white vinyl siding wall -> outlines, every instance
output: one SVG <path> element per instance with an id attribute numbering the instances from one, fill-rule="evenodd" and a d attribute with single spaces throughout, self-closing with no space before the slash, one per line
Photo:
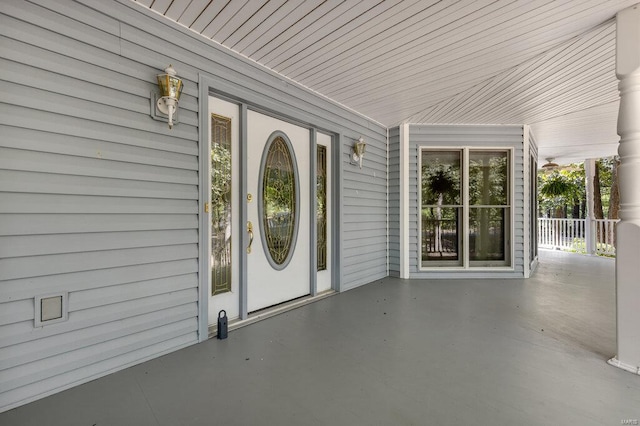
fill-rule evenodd
<path id="1" fill-rule="evenodd" d="M 523 152 L 523 126 L 477 125 L 442 125 L 410 124 L 409 129 L 409 248 L 410 278 L 503 278 L 522 277 L 524 272 L 524 175 Z M 511 203 L 513 210 L 514 232 L 510 241 L 514 247 L 513 270 L 503 271 L 484 271 L 477 269 L 461 271 L 419 270 L 418 203 L 419 180 L 418 161 L 421 147 L 482 148 L 490 147 L 495 148 L 513 149 L 514 198 Z"/>
<path id="2" fill-rule="evenodd" d="M 386 241 L 387 153 L 385 128 L 301 87 L 128 1 L 88 0 L 54 3 L 38 0 L 0 2 L 0 113 L 0 394 L 0 411 L 198 342 L 198 122 L 198 75 L 205 72 L 243 88 L 237 97 L 258 99 L 263 107 L 279 111 L 304 111 L 303 117 L 309 124 L 339 135 L 342 164 L 336 165 L 342 187 L 340 231 L 342 240 L 342 290 L 386 276 Z M 157 90 L 154 76 L 171 63 L 186 83 L 179 105 L 179 123 L 173 129 L 149 117 L 149 93 Z M 58 291 L 69 292 L 69 321 L 34 329 L 34 296 Z M 367 140 L 367 153 L 363 170 L 349 163 L 350 144 L 361 135 Z"/>

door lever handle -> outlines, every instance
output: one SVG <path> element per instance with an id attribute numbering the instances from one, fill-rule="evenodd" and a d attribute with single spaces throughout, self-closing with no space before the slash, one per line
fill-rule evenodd
<path id="1" fill-rule="evenodd" d="M 247 230 L 249 234 L 249 244 L 246 250 L 247 254 L 249 254 L 251 253 L 251 249 L 254 237 L 253 228 L 252 222 L 248 221 L 250 222 L 247 222 Z"/>

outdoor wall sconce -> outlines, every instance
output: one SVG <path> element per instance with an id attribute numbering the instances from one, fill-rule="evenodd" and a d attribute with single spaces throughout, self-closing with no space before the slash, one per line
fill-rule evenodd
<path id="1" fill-rule="evenodd" d="M 183 88 L 183 80 L 176 76 L 176 71 L 170 64 L 162 74 L 157 74 L 157 81 L 160 92 L 160 98 L 156 99 L 156 94 L 152 93 L 151 117 L 157 120 L 168 121 L 170 130 L 177 121 L 178 102 Z M 166 118 L 158 115 L 157 112 L 158 111 L 168 117 Z"/>
<path id="2" fill-rule="evenodd" d="M 360 170 L 362 168 L 362 160 L 365 153 L 366 148 L 366 144 L 362 136 L 353 144 L 352 149 L 352 158 L 353 162 L 359 163 Z"/>

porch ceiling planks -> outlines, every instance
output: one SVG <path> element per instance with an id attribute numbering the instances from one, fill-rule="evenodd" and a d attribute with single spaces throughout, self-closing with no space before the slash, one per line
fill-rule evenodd
<path id="1" fill-rule="evenodd" d="M 456 120 L 462 117 L 474 123 L 493 122 L 502 118 L 509 122 L 523 118 L 529 123 L 536 120 L 554 118 L 557 113 L 553 107 L 566 100 L 575 99 L 585 93 L 591 93 L 599 87 L 607 88 L 602 98 L 591 96 L 591 100 L 599 104 L 617 100 L 617 91 L 606 84 L 616 82 L 614 73 L 615 25 L 610 21 L 579 37 L 571 39 L 561 45 L 480 83 L 469 89 L 458 94 L 457 98 L 450 98 L 436 105 L 429 111 L 412 116 L 410 121 L 421 122 L 441 121 L 445 116 Z M 544 106 L 539 112 L 535 109 Z"/>
<path id="2" fill-rule="evenodd" d="M 612 154 L 608 146 L 617 141 L 609 130 L 616 125 L 608 114 L 605 122 L 592 116 L 600 105 L 617 102 L 618 96 L 614 71 L 615 25 L 612 19 L 618 11 L 635 4 L 639 0 L 533 0 L 497 1 L 491 0 L 444 2 L 432 0 L 383 0 L 374 2 L 362 0 L 240 0 L 217 1 L 201 0 L 133 0 L 267 67 L 388 126 L 407 121 L 438 123 L 535 123 L 534 131 L 545 128 L 541 123 L 552 119 L 553 140 L 537 135 L 542 155 L 563 156 L 549 151 L 560 140 L 573 140 L 569 131 L 580 117 L 590 144 L 604 134 L 592 127 L 596 124 L 609 128 L 602 155 Z M 561 130 L 564 116 L 571 116 L 565 131 Z"/>
<path id="3" fill-rule="evenodd" d="M 579 162 L 587 158 L 597 158 L 604 149 L 612 153 L 616 153 L 618 146 L 618 136 L 616 132 L 616 123 L 618 114 L 619 102 L 615 101 L 555 118 L 531 124 L 536 140 L 545 140 L 545 145 L 539 147 L 540 151 L 539 158 L 543 159 L 548 157 L 559 158 L 566 162 Z"/>

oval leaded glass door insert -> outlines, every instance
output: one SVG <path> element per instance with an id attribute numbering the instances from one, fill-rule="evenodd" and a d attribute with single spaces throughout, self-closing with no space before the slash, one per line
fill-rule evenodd
<path id="1" fill-rule="evenodd" d="M 261 167 L 259 194 L 260 198 L 258 206 L 261 219 L 261 235 L 267 258 L 274 269 L 282 270 L 288 263 L 294 250 L 297 235 L 299 194 L 298 193 L 298 176 L 295 158 L 291 143 L 284 133 L 277 131 L 270 136 L 264 150 Z"/>

